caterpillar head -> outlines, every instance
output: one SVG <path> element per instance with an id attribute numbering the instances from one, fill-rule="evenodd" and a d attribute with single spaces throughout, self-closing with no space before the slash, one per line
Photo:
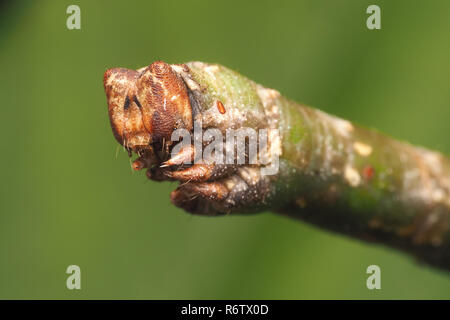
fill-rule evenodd
<path id="1" fill-rule="evenodd" d="M 113 133 L 117 141 L 126 148 L 129 152 L 133 151 L 139 154 L 143 152 L 152 152 L 156 146 L 161 147 L 170 144 L 172 132 L 178 128 L 192 129 L 192 111 L 189 100 L 188 92 L 182 79 L 177 75 L 169 64 L 158 60 L 147 67 L 136 70 L 121 68 L 113 68 L 106 71 L 103 79 L 108 105 L 109 117 Z"/>

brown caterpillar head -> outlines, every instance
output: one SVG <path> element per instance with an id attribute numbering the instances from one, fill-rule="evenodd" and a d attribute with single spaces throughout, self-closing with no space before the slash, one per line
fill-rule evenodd
<path id="1" fill-rule="evenodd" d="M 110 121 L 113 133 L 118 142 L 128 150 L 139 153 L 144 150 L 152 150 L 154 145 L 160 146 L 169 143 L 173 131 L 178 128 L 192 129 L 192 112 L 186 87 L 183 81 L 174 71 L 170 65 L 161 61 L 157 61 L 145 68 L 134 70 L 119 68 L 108 69 L 104 75 L 103 81 L 107 98 Z"/>

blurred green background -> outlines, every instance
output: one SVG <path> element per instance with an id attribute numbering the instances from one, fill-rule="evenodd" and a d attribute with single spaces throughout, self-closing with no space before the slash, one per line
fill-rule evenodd
<path id="1" fill-rule="evenodd" d="M 2 5 L 0 14 L 1 130 L 2 137 L 0 223 L 0 298 L 49 298 L 198 299 L 247 298 L 252 299 L 371 298 L 450 298 L 450 275 L 418 264 L 401 253 L 322 231 L 314 227 L 269 213 L 246 217 L 209 218 L 189 215 L 170 204 L 169 194 L 175 184 L 148 182 L 143 173 L 132 173 L 126 153 L 121 148 L 116 159 L 117 144 L 111 133 L 102 81 L 103 72 L 110 67 L 138 68 L 160 59 L 174 64 L 194 60 L 220 63 L 236 70 L 264 85 L 278 89 L 288 97 L 414 143 L 450 153 L 450 80 L 450 1 L 309 0 L 305 1 L 73 1 L 23 1 Z M 380 265 L 382 274 L 382 290 L 369 291 L 366 287 L 366 267 L 372 264 Z M 366 28 L 366 8 L 371 4 L 380 4 L 382 29 L 374 32 Z M 82 290 L 66 289 L 66 267 L 72 264 L 80 265 L 82 274 Z M 68 30 L 66 8 L 73 3 L 81 7 L 81 30 Z"/>

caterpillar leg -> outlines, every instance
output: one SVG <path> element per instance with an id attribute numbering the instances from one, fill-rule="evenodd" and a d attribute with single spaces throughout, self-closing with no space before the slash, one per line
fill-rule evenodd
<path id="1" fill-rule="evenodd" d="M 271 190 L 268 178 L 260 175 L 258 167 L 244 166 L 238 169 L 235 173 L 228 177 L 209 182 L 191 182 L 180 185 L 171 195 L 171 201 L 177 206 L 191 213 L 203 215 L 213 215 L 226 214 L 234 212 L 248 212 L 255 211 L 261 206 L 266 205 L 270 198 Z M 245 207 L 245 211 L 241 210 Z"/>
<path id="2" fill-rule="evenodd" d="M 215 180 L 233 173 L 236 169 L 236 166 L 232 165 L 216 164 L 195 164 L 188 168 L 182 170 L 176 171 L 169 171 L 165 174 L 169 177 L 183 182 L 188 181 L 198 182 Z"/>

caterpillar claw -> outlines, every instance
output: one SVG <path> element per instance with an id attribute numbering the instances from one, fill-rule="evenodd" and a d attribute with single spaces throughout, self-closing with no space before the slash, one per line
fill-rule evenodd
<path id="1" fill-rule="evenodd" d="M 195 149 L 193 145 L 189 145 L 189 146 L 184 147 L 174 156 L 160 165 L 160 168 L 179 165 L 184 164 L 191 164 L 194 158 Z"/>
<path id="2" fill-rule="evenodd" d="M 208 164 L 194 164 L 194 165 L 185 169 L 176 171 L 169 171 L 166 173 L 168 177 L 184 182 L 185 181 L 206 181 L 210 179 L 213 173 L 214 169 L 214 165 Z"/>
<path id="3" fill-rule="evenodd" d="M 208 182 L 190 182 L 180 185 L 171 195 L 171 200 L 173 204 L 193 214 L 206 215 L 214 215 L 231 213 L 233 212 L 250 213 L 257 210 L 259 206 L 263 206 L 270 200 L 271 188 L 268 178 L 260 175 L 259 168 L 250 166 L 242 166 L 233 174 L 221 179 Z M 253 208 L 253 210 L 245 210 L 248 208 Z"/>

